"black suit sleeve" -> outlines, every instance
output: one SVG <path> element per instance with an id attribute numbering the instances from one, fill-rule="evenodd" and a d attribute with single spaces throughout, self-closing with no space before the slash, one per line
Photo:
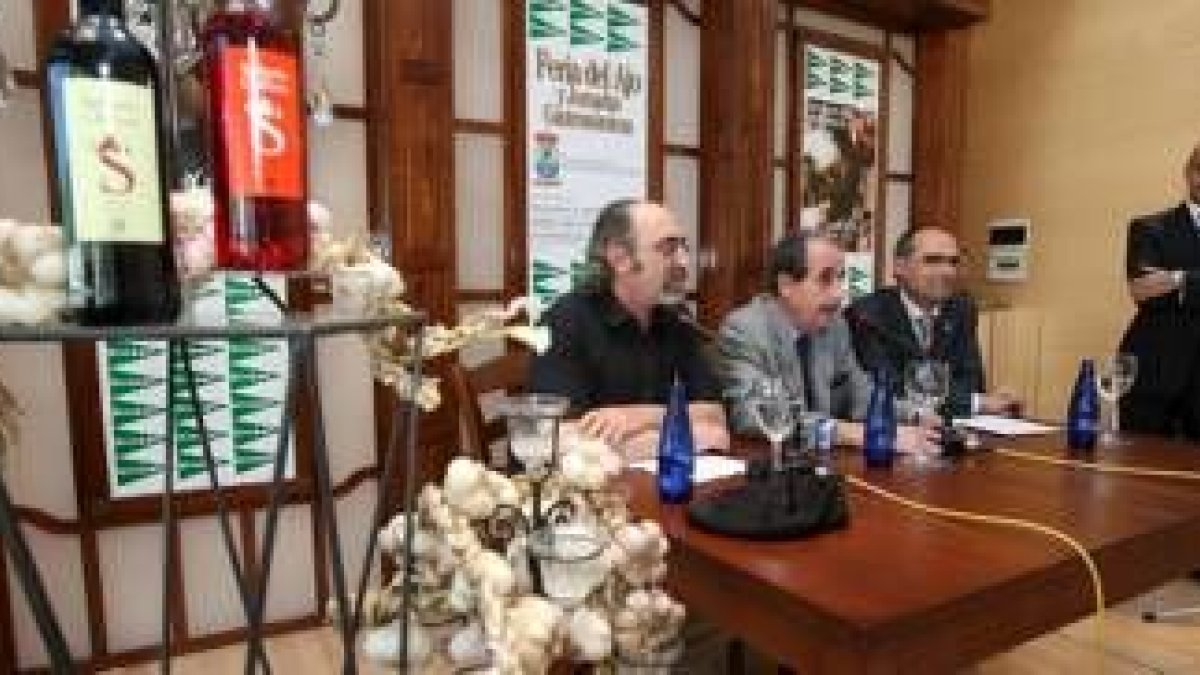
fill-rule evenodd
<path id="1" fill-rule="evenodd" d="M 953 301 L 954 310 L 952 319 L 955 323 L 953 328 L 957 334 L 948 359 L 952 368 L 950 392 L 946 403 L 947 413 L 953 416 L 965 416 L 971 414 L 972 394 L 986 392 L 985 371 L 977 335 L 978 323 L 978 312 L 973 301 L 967 296 L 960 296 Z"/>
<path id="2" fill-rule="evenodd" d="M 1186 253 L 1190 244 L 1188 228 L 1193 227 L 1190 214 L 1185 211 L 1177 214 L 1175 210 L 1161 214 L 1137 218 L 1130 223 L 1126 249 L 1126 279 L 1133 279 L 1142 274 L 1145 268 L 1176 270 L 1182 269 L 1186 274 L 1182 298 L 1179 291 L 1141 301 L 1139 307 L 1152 310 L 1171 310 L 1181 306 L 1200 307 L 1200 268 L 1195 260 L 1189 259 Z"/>
<path id="3" fill-rule="evenodd" d="M 1133 279 L 1141 275 L 1144 268 L 1149 267 L 1163 268 L 1166 264 L 1161 238 L 1153 222 L 1140 218 L 1132 221 L 1129 226 L 1126 253 L 1126 274 L 1128 279 Z"/>

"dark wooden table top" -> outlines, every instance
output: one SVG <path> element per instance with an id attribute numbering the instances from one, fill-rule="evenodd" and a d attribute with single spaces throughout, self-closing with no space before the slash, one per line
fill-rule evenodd
<path id="1" fill-rule="evenodd" d="M 669 585 L 692 611 L 764 652 L 806 672 L 931 673 L 952 671 L 1092 613 L 1095 600 L 1086 566 L 1070 547 L 1043 534 L 998 526 L 957 522 L 906 508 L 857 487 L 850 487 L 851 523 L 847 529 L 793 542 L 751 542 L 710 534 L 689 526 L 682 507 L 660 505 L 651 475 L 630 471 L 625 478 L 635 514 L 660 521 L 672 541 Z M 1063 531 L 1085 546 L 1100 567 L 1106 602 L 1113 605 L 1200 567 L 1200 481 L 1107 474 L 1084 468 L 1056 466 L 990 453 L 974 454 L 947 467 L 919 468 L 902 462 L 890 470 L 865 470 L 855 453 L 842 456 L 840 470 L 902 495 L 937 506 L 1024 519 Z M 1093 459 L 1123 465 L 1200 472 L 1200 448 L 1156 439 L 1135 439 L 1125 448 L 1097 450 Z M 994 441 L 993 446 L 1065 458 L 1061 436 Z M 699 486 L 698 499 L 721 484 Z"/>

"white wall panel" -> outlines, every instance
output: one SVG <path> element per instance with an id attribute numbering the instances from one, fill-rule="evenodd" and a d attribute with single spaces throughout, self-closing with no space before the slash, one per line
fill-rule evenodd
<path id="1" fill-rule="evenodd" d="M 786 229 L 786 200 L 787 191 L 786 170 L 776 168 L 773 172 L 773 212 L 771 235 L 771 243 L 779 240 Z"/>
<path id="2" fill-rule="evenodd" d="M 366 481 L 358 488 L 338 501 L 337 510 L 344 562 L 347 576 L 347 594 L 355 593 L 371 526 L 378 485 L 373 481 Z M 305 611 L 304 606 L 297 602 L 290 610 L 292 616 L 297 616 Z M 377 551 L 372 564 L 372 573 L 377 580 L 379 555 Z M 335 597 L 336 592 L 330 575 L 330 598 Z M 312 565 L 308 563 L 308 578 L 312 578 Z M 284 609 L 282 605 L 284 598 L 280 598 L 280 609 Z M 329 559 L 330 570 L 332 570 L 332 559 Z M 389 513 L 385 521 L 395 513 Z"/>
<path id="3" fill-rule="evenodd" d="M 0 0 L 0 48 L 8 58 L 12 67 L 31 71 L 37 69 L 36 34 L 33 17 L 34 3 L 42 0 Z"/>
<path id="4" fill-rule="evenodd" d="M 504 159 L 504 142 L 502 138 L 473 134 L 457 134 L 455 140 L 457 269 L 459 287 L 466 289 L 497 289 L 503 287 Z"/>
<path id="5" fill-rule="evenodd" d="M 101 578 L 104 582 L 103 596 L 110 651 L 117 652 L 155 645 L 160 642 L 161 574 L 162 563 L 161 528 L 156 524 L 145 525 L 105 531 L 97 536 Z"/>
<path id="6" fill-rule="evenodd" d="M 505 61 L 503 33 L 505 4 L 504 0 L 453 0 L 454 115 L 459 118 L 495 121 L 503 121 L 504 67 Z"/>
<path id="7" fill-rule="evenodd" d="M 699 145 L 700 109 L 700 30 L 679 13 L 677 9 L 668 5 L 665 11 L 664 36 L 664 140 L 668 143 L 695 147 Z"/>
<path id="8" fill-rule="evenodd" d="M 316 595 L 313 554 L 313 525 L 311 516 L 312 510 L 307 504 L 281 508 L 279 515 L 277 539 L 265 615 L 267 622 L 294 619 L 316 611 L 315 601 Z M 258 513 L 256 519 L 256 528 L 260 541 L 265 531 L 265 510 Z M 261 557 L 262 548 L 260 544 L 259 553 Z"/>
<path id="9" fill-rule="evenodd" d="M 335 484 L 344 480 L 355 471 L 374 464 L 376 443 L 374 423 L 373 387 L 369 354 L 366 344 L 357 333 L 327 337 L 320 341 L 318 350 L 326 435 L 328 442 L 332 478 Z"/>
<path id="10" fill-rule="evenodd" d="M 4 474 L 15 503 L 41 509 L 59 518 L 74 519 L 77 515 L 70 432 L 67 424 L 66 389 L 60 349 L 57 345 L 7 344 L 0 348 L 0 377 L 16 398 L 24 413 L 19 419 L 21 438 L 7 459 Z"/>
<path id="11" fill-rule="evenodd" d="M 336 19 L 327 26 L 329 48 L 328 61 L 325 65 L 326 80 L 334 103 L 358 106 L 366 105 L 363 42 L 363 0 L 341 0 L 341 7 Z M 314 7 L 325 7 L 327 2 L 313 2 Z"/>
<path id="12" fill-rule="evenodd" d="M 36 561 L 51 604 L 72 654 L 78 656 L 87 655 L 89 645 L 87 616 L 84 610 L 84 588 L 79 546 L 75 537 L 48 534 L 26 525 L 22 530 Z M 6 567 L 14 620 L 13 626 L 17 641 L 18 663 L 25 667 L 34 667 L 48 664 L 48 659 L 22 591 L 17 582 L 10 559 Z"/>
<path id="13" fill-rule="evenodd" d="M 333 214 L 332 228 L 336 235 L 343 236 L 366 232 L 369 226 L 367 163 L 365 126 L 361 122 L 349 120 L 336 120 L 331 126 L 320 128 L 309 128 L 311 197 L 325 204 Z"/>
<path id="14" fill-rule="evenodd" d="M 668 156 L 664 160 L 664 202 L 676 215 L 691 245 L 691 262 L 689 268 L 688 289 L 694 291 L 696 287 L 697 266 L 699 195 L 699 162 L 692 157 Z"/>
<path id="15" fill-rule="evenodd" d="M 885 234 L 886 244 L 885 252 L 886 256 L 885 283 L 890 283 L 891 277 L 891 253 L 894 243 L 901 233 L 911 226 L 911 183 L 897 181 L 889 181 L 887 185 Z"/>
<path id="16" fill-rule="evenodd" d="M 916 39 L 910 35 L 903 35 L 893 34 L 892 39 L 892 45 L 893 51 L 900 55 L 908 66 L 915 68 L 916 58 Z"/>
<path id="17" fill-rule="evenodd" d="M 898 64 L 895 59 L 889 59 L 890 86 L 889 100 L 887 171 L 895 173 L 909 173 L 912 169 L 914 106 L 914 78 Z"/>
<path id="18" fill-rule="evenodd" d="M 885 32 L 881 29 L 822 13 L 815 10 L 804 8 L 797 8 L 795 15 L 795 22 L 800 26 L 833 34 L 878 46 L 882 46 L 884 42 Z"/>
<path id="19" fill-rule="evenodd" d="M 191 635 L 211 634 L 245 626 L 245 618 L 236 584 L 224 545 L 218 519 L 213 517 L 187 519 L 180 523 L 180 533 L 189 628 Z M 232 534 L 240 555 L 241 533 L 236 516 L 232 523 Z"/>
<path id="20" fill-rule="evenodd" d="M 50 217 L 47 177 L 42 139 L 41 108 L 38 92 L 19 88 L 5 109 L 0 109 L 0 145 L 5 161 L 0 161 L 0 218 L 12 218 L 29 222 L 47 222 Z"/>

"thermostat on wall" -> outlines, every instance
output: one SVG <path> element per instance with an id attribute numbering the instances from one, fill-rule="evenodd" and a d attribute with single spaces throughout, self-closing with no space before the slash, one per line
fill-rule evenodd
<path id="1" fill-rule="evenodd" d="M 1002 219 L 993 221 L 987 225 L 988 233 L 987 275 L 988 281 L 1011 282 L 1020 282 L 1028 279 L 1030 235 L 1031 222 L 1027 219 Z"/>

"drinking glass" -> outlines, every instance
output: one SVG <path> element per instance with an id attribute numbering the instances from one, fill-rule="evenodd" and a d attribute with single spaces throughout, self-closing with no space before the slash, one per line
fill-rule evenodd
<path id="1" fill-rule="evenodd" d="M 782 380 L 778 378 L 769 378 L 761 381 L 750 394 L 747 404 L 752 419 L 771 443 L 771 462 L 773 470 L 781 470 L 783 465 L 783 442 L 792 433 L 797 421 L 796 404 L 791 398 Z"/>
<path id="2" fill-rule="evenodd" d="M 918 420 L 925 416 L 938 417 L 939 409 L 949 392 L 950 378 L 949 366 L 946 362 L 934 359 L 917 359 L 909 363 L 905 370 L 904 387 L 906 397 L 918 416 Z M 919 462 L 929 458 L 924 453 L 916 455 Z"/>
<path id="3" fill-rule="evenodd" d="M 1100 442 L 1105 445 L 1119 445 L 1123 442 L 1120 436 L 1119 399 L 1130 391 L 1136 379 L 1137 371 L 1137 360 L 1135 355 L 1128 353 L 1117 353 L 1097 360 L 1096 391 L 1110 409 L 1107 423 L 1101 433 Z"/>

